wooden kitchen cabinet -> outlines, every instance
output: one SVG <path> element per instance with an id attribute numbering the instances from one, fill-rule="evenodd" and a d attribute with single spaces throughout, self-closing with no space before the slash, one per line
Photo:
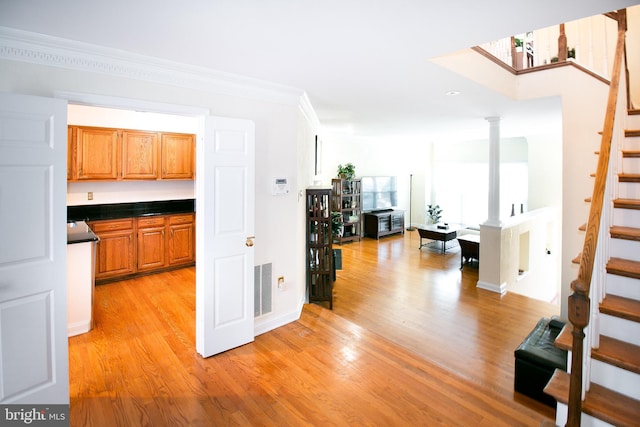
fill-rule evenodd
<path id="1" fill-rule="evenodd" d="M 137 268 L 139 272 L 161 268 L 166 265 L 166 217 L 162 216 L 154 216 L 152 217 L 138 218 L 137 222 L 138 230 L 137 234 L 138 238 L 137 243 Z"/>
<path id="2" fill-rule="evenodd" d="M 122 130 L 122 172 L 121 176 L 123 180 L 156 180 L 158 177 L 158 155 L 159 133 L 153 132 Z"/>
<path id="3" fill-rule="evenodd" d="M 189 264 L 195 261 L 195 224 L 193 214 L 185 214 L 181 215 L 173 215 L 169 217 L 169 224 L 168 249 L 169 265 Z"/>
<path id="4" fill-rule="evenodd" d="M 129 219 L 107 220 L 90 222 L 89 225 L 93 231 L 100 239 L 97 245 L 96 256 L 96 269 L 95 276 L 96 280 L 124 276 L 132 274 L 136 272 L 136 245 L 134 233 L 134 221 L 130 217 Z"/>
<path id="5" fill-rule="evenodd" d="M 109 128 L 77 126 L 73 125 L 68 127 L 67 180 L 72 181 L 118 181 L 141 180 L 193 180 L 195 176 L 195 135 Z"/>
<path id="6" fill-rule="evenodd" d="M 195 173 L 195 135 L 189 134 L 184 134 L 162 133 L 161 140 L 162 153 L 161 154 L 161 179 L 183 179 L 190 180 L 194 179 Z"/>
<path id="7" fill-rule="evenodd" d="M 73 132 L 75 163 L 75 178 L 80 181 L 85 180 L 117 180 L 119 176 L 121 156 L 120 155 L 120 144 L 119 133 L 117 129 L 85 127 L 73 127 Z"/>
<path id="8" fill-rule="evenodd" d="M 126 219 L 93 221 L 87 222 L 99 239 L 96 255 L 96 283 L 103 283 L 137 275 L 147 274 L 192 265 L 195 261 L 195 213 L 180 214 L 158 215 Z"/>
<path id="9" fill-rule="evenodd" d="M 73 127 L 68 127 L 67 153 L 67 180 L 70 181 L 74 179 L 74 158 L 73 154 L 74 150 L 73 143 Z"/>

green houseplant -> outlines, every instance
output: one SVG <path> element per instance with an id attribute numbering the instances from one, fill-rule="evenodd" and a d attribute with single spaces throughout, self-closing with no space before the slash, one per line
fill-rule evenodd
<path id="1" fill-rule="evenodd" d="M 433 224 L 437 224 L 441 219 L 441 215 L 443 211 L 440 207 L 439 205 L 430 205 L 432 204 L 428 205 L 427 213 L 427 217 L 430 221 Z"/>
<path id="2" fill-rule="evenodd" d="M 343 179 L 350 180 L 354 178 L 355 176 L 355 166 L 351 163 L 346 163 L 344 166 L 341 164 L 338 165 L 337 172 L 338 177 Z"/>

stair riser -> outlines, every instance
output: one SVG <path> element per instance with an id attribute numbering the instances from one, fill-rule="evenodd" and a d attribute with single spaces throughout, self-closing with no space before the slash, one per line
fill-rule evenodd
<path id="1" fill-rule="evenodd" d="M 583 413 L 581 416 L 581 427 L 613 427 L 612 425 L 601 420 L 595 418 Z M 565 426 L 567 422 L 567 406 L 558 402 L 556 416 L 556 426 Z"/>
<path id="2" fill-rule="evenodd" d="M 640 115 L 636 114 L 627 114 L 625 117 L 625 122 L 624 120 L 625 126 L 623 126 L 627 129 L 640 129 Z"/>
<path id="3" fill-rule="evenodd" d="M 627 150 L 640 150 L 640 137 L 632 137 L 634 138 L 627 137 L 624 142 L 623 141 L 622 147 Z"/>
<path id="4" fill-rule="evenodd" d="M 637 386 L 640 384 L 640 375 L 594 359 L 591 365 L 591 378 L 593 382 L 638 400 L 640 399 L 640 387 Z"/>
<path id="5" fill-rule="evenodd" d="M 626 182 L 619 182 L 618 185 L 618 190 L 617 197 L 627 199 L 640 199 L 640 184 L 636 183 Z"/>
<path id="6" fill-rule="evenodd" d="M 640 261 L 640 242 L 638 241 L 622 239 L 611 239 L 609 255 L 611 257 L 621 258 L 634 261 Z"/>
<path id="7" fill-rule="evenodd" d="M 622 167 L 621 171 L 625 173 L 633 174 L 637 174 L 640 173 L 640 159 L 638 158 L 632 158 L 626 157 L 622 159 Z"/>
<path id="8" fill-rule="evenodd" d="M 618 296 L 640 300 L 640 281 L 636 279 L 617 275 L 607 274 L 607 283 L 606 288 L 607 294 L 617 295 Z"/>
<path id="9" fill-rule="evenodd" d="M 640 228 L 640 210 L 634 209 L 613 209 L 613 223 L 614 225 Z"/>
<path id="10" fill-rule="evenodd" d="M 604 335 L 640 346 L 640 323 L 627 320 L 606 314 L 600 313 L 600 333 Z"/>

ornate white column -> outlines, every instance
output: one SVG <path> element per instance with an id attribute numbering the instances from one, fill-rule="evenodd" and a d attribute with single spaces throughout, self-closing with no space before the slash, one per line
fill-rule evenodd
<path id="1" fill-rule="evenodd" d="M 490 123 L 489 136 L 489 183 L 488 220 L 483 224 L 491 226 L 498 227 L 502 226 L 500 219 L 500 148 L 500 117 L 489 117 L 485 119 Z"/>

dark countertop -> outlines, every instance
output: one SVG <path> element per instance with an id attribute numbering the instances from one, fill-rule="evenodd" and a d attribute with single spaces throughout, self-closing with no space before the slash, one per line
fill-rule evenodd
<path id="1" fill-rule="evenodd" d="M 92 205 L 67 206 L 67 221 L 89 221 L 115 219 L 157 215 L 171 214 L 190 213 L 195 211 L 195 199 L 183 199 L 179 200 L 171 200 L 146 202 L 124 203 Z"/>
<path id="2" fill-rule="evenodd" d="M 67 244 L 83 243 L 88 242 L 97 242 L 99 239 L 93 232 L 89 226 L 83 221 L 71 221 L 67 223 Z"/>

